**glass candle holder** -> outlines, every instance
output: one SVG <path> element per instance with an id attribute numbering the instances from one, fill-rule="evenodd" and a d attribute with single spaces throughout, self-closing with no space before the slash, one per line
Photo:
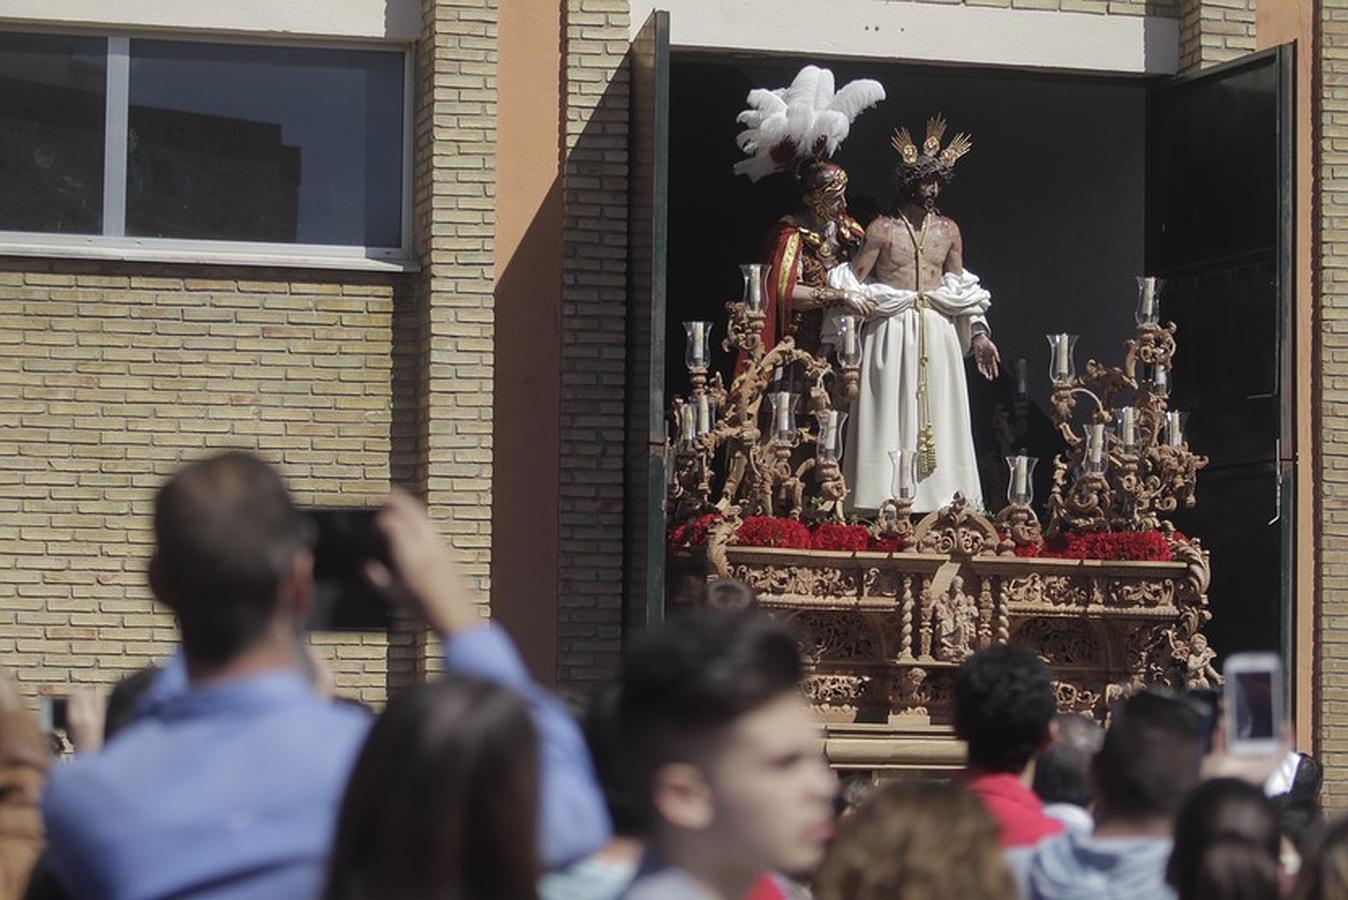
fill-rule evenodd
<path id="1" fill-rule="evenodd" d="M 1012 506 L 1029 507 L 1033 500 L 1033 474 L 1038 458 L 1021 454 L 1005 457 L 1009 472 L 1007 499 Z"/>
<path id="2" fill-rule="evenodd" d="M 747 312 L 755 314 L 762 312 L 764 289 L 764 276 L 768 267 L 759 263 L 741 264 L 740 269 L 744 279 L 743 301 Z"/>
<path id="3" fill-rule="evenodd" d="M 856 315 L 848 314 L 837 317 L 838 333 L 836 352 L 839 363 L 846 368 L 854 368 L 859 366 L 861 361 L 861 323 Z"/>
<path id="4" fill-rule="evenodd" d="M 1138 437 L 1138 422 L 1137 409 L 1132 406 L 1126 406 L 1114 410 L 1114 419 L 1118 432 L 1118 438 L 1124 454 L 1131 455 L 1137 453 Z"/>
<path id="5" fill-rule="evenodd" d="M 696 431 L 699 438 L 712 432 L 716 415 L 716 404 L 709 394 L 703 392 L 695 395 L 694 403 L 696 411 Z"/>
<path id="6" fill-rule="evenodd" d="M 1055 386 L 1065 385 L 1075 379 L 1077 374 L 1075 365 L 1074 352 L 1079 335 L 1065 334 L 1046 335 L 1051 348 L 1050 361 L 1050 378 Z"/>
<path id="7" fill-rule="evenodd" d="M 917 463 L 918 455 L 916 449 L 898 449 L 888 452 L 892 464 L 891 495 L 894 499 L 902 501 L 911 501 L 916 497 L 917 477 Z"/>
<path id="8" fill-rule="evenodd" d="M 838 462 L 842 456 L 842 446 L 843 426 L 847 417 L 846 413 L 835 410 L 827 410 L 816 413 L 819 429 L 815 455 L 820 462 Z"/>
<path id="9" fill-rule="evenodd" d="M 1166 366 L 1158 364 L 1147 365 L 1146 376 L 1151 385 L 1152 392 L 1161 398 L 1169 398 L 1173 383 L 1171 374 Z"/>
<path id="10" fill-rule="evenodd" d="M 1185 445 L 1188 414 L 1177 410 L 1166 411 L 1164 426 L 1164 440 L 1168 446 L 1178 448 Z"/>
<path id="11" fill-rule="evenodd" d="M 1106 438 L 1104 423 L 1094 423 L 1087 426 L 1087 431 L 1085 469 L 1087 475 L 1095 476 L 1104 475 L 1106 468 L 1106 454 L 1105 450 Z"/>
<path id="12" fill-rule="evenodd" d="M 1138 325 L 1155 325 L 1159 323 L 1161 293 L 1164 283 L 1162 279 L 1149 276 L 1139 276 L 1137 280 L 1138 288 L 1138 297 L 1135 318 Z"/>
<path id="13" fill-rule="evenodd" d="M 685 360 L 687 368 L 690 373 L 704 373 L 709 369 L 711 352 L 710 339 L 714 323 L 707 321 L 691 321 L 684 323 L 687 339 Z"/>
<path id="14" fill-rule="evenodd" d="M 794 446 L 798 442 L 799 436 L 795 421 L 795 412 L 796 396 L 789 391 L 783 390 L 768 395 L 771 408 L 772 422 L 771 433 L 773 441 L 780 445 Z"/>
<path id="15" fill-rule="evenodd" d="M 696 451 L 698 443 L 697 418 L 695 406 L 690 403 L 686 403 L 678 409 L 679 438 L 678 447 L 679 451 L 687 453 Z"/>

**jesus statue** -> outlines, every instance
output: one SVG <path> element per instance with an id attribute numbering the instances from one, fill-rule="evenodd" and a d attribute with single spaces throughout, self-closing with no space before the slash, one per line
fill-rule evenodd
<path id="1" fill-rule="evenodd" d="M 943 150 L 944 119 L 931 119 L 920 150 L 904 127 L 891 140 L 901 159 L 894 170 L 899 194 L 895 215 L 878 217 L 866 230 L 863 242 L 850 265 L 837 266 L 829 273 L 830 285 L 843 291 L 861 291 L 874 306 L 863 330 L 860 390 L 852 409 L 845 474 L 852 491 L 851 506 L 860 510 L 876 510 L 893 495 L 890 451 L 902 449 L 917 451 L 915 512 L 928 512 L 949 503 L 958 491 L 977 508 L 983 504 L 972 436 L 963 357 L 972 353 L 980 373 L 990 380 L 997 376 L 1000 360 L 985 317 L 992 296 L 964 266 L 961 234 L 955 222 L 939 213 L 935 201 L 952 178 L 954 164 L 973 147 L 967 135 L 957 134 Z M 837 317 L 847 311 L 834 309 L 823 329 L 824 343 L 837 334 Z"/>

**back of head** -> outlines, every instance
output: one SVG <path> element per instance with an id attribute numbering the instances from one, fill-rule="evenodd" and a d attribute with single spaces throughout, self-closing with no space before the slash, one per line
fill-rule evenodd
<path id="1" fill-rule="evenodd" d="M 593 695 L 582 717 L 582 728 L 613 826 L 615 835 L 623 837 L 638 837 L 643 831 L 643 805 L 639 802 L 631 782 L 631 775 L 623 761 L 626 752 L 619 715 L 620 686 L 614 682 L 604 686 Z"/>
<path id="2" fill-rule="evenodd" d="M 1176 890 L 1180 900 L 1276 900 L 1280 895 L 1279 875 L 1280 835 L 1275 808 L 1259 788 L 1240 780 L 1225 778 L 1206 782 L 1195 789 L 1181 809 L 1176 823 L 1174 847 L 1167 872 L 1167 880 Z"/>
<path id="3" fill-rule="evenodd" d="M 450 897 L 460 900 L 533 900 L 539 867 L 537 853 L 537 739 L 524 701 L 504 687 L 467 679 L 453 678 L 411 688 L 395 696 L 375 723 L 354 768 L 342 802 L 324 897 L 328 900 L 373 900 L 391 897 Z"/>
<path id="4" fill-rule="evenodd" d="M 1198 782 L 1201 759 L 1199 717 L 1191 706 L 1179 699 L 1145 691 L 1128 699 L 1114 713 L 1102 747 L 1093 764 L 1092 771 L 1097 788 L 1097 819 L 1108 818 L 1114 821 L 1139 821 L 1174 815 Z"/>
<path id="5" fill-rule="evenodd" d="M 158 598 L 172 607 L 178 621 L 186 655 L 194 664 L 212 666 L 226 663 L 263 634 L 277 613 L 278 589 L 292 568 L 296 553 L 306 545 L 305 523 L 293 504 L 278 473 L 262 459 L 243 452 L 225 452 L 186 465 L 161 487 L 156 497 L 154 514 L 155 550 L 151 563 L 151 583 Z"/>
<path id="6" fill-rule="evenodd" d="M 1034 792 L 1044 803 L 1065 803 L 1087 808 L 1094 799 L 1094 786 L 1090 774 L 1092 760 L 1103 744 L 1105 731 L 1097 722 L 1079 713 L 1066 713 L 1056 716 L 1057 733 L 1052 744 L 1037 755 L 1033 785 Z"/>
<path id="7" fill-rule="evenodd" d="M 1314 842 L 1311 852 L 1303 855 L 1296 883 L 1291 895 L 1292 900 L 1348 900 L 1348 818 L 1340 818 L 1322 830 Z"/>
<path id="8" fill-rule="evenodd" d="M 620 716 L 634 766 L 634 784 L 649 815 L 649 790 L 653 773 L 667 762 L 690 761 L 720 730 L 787 693 L 797 690 L 803 672 L 796 644 L 787 630 L 760 614 L 703 610 L 675 619 L 638 642 L 627 656 L 621 679 Z"/>
<path id="9" fill-rule="evenodd" d="M 1043 743 L 1056 710 L 1056 699 L 1048 668 L 1033 650 L 1017 645 L 998 645 L 981 650 L 963 663 L 956 678 L 954 721 L 956 735 L 967 742 L 969 766 L 989 772 L 1022 772 Z"/>
<path id="10" fill-rule="evenodd" d="M 1002 900 L 1016 894 L 1003 858 L 997 825 L 974 795 L 954 784 L 894 782 L 878 791 L 859 811 L 844 822 L 816 880 L 815 895 L 819 900 L 948 900 Z"/>

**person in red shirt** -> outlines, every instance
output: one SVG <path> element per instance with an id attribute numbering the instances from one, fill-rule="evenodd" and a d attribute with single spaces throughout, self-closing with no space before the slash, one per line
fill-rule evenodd
<path id="1" fill-rule="evenodd" d="M 999 823 L 1001 844 L 1004 848 L 1027 847 L 1064 830 L 1062 824 L 1044 813 L 1042 804 L 1032 791 L 1035 755 L 1053 742 L 1056 701 L 1049 670 L 1035 652 L 1022 646 L 1002 645 L 985 648 L 965 661 L 956 675 L 954 725 L 956 733 L 967 745 L 966 768 L 959 779 L 980 798 L 989 812 Z"/>

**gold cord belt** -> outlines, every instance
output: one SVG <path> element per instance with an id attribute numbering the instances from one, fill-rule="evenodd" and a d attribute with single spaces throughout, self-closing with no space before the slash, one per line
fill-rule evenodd
<path id="1" fill-rule="evenodd" d="M 920 233 L 916 233 L 906 217 L 901 212 L 898 217 L 908 231 L 915 248 L 915 291 L 914 308 L 917 312 L 918 340 L 918 376 L 917 391 L 919 427 L 917 442 L 918 479 L 925 478 L 936 470 L 937 452 L 930 407 L 929 358 L 925 319 L 925 312 L 929 307 L 929 300 L 921 285 L 923 252 L 928 230 L 929 215 L 924 215 Z"/>

